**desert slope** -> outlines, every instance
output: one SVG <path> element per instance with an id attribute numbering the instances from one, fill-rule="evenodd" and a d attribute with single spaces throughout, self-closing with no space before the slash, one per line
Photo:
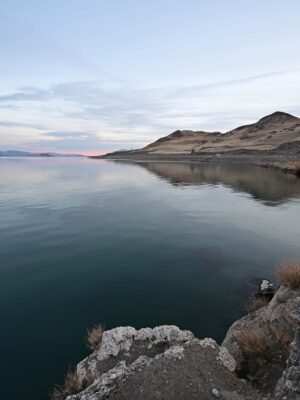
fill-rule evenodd
<path id="1" fill-rule="evenodd" d="M 150 154 L 187 154 L 210 153 L 237 152 L 241 150 L 253 150 L 264 151 L 275 150 L 278 146 L 300 140 L 300 119 L 289 114 L 281 112 L 276 112 L 261 119 L 257 122 L 249 125 L 239 127 L 226 133 L 214 132 L 210 133 L 201 131 L 177 131 L 145 147 L 143 151 Z"/>
<path id="2" fill-rule="evenodd" d="M 141 149 L 125 152 L 117 152 L 93 158 L 133 158 L 136 156 L 166 157 L 181 156 L 213 155 L 220 154 L 224 155 L 259 154 L 286 154 L 295 155 L 300 154 L 300 119 L 287 113 L 278 111 L 270 115 L 264 117 L 255 123 L 239 127 L 225 133 L 217 132 L 194 131 L 188 130 L 178 130 L 166 136 L 161 138 Z"/>

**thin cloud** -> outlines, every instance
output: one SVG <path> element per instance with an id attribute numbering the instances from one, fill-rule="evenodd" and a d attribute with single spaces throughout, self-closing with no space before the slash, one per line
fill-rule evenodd
<path id="1" fill-rule="evenodd" d="M 111 149 L 122 147 L 132 147 L 149 142 L 176 129 L 213 130 L 228 130 L 255 120 L 278 109 L 289 112 L 299 113 L 298 100 L 299 87 L 298 80 L 300 68 L 275 71 L 232 79 L 191 86 L 154 88 L 135 88 L 113 80 L 101 81 L 87 81 L 67 82 L 53 85 L 46 89 L 35 87 L 21 87 L 15 92 L 0 96 L 1 107 L 11 107 L 1 113 L 6 116 L 0 124 L 3 139 L 5 139 L 5 128 L 16 128 L 16 136 L 26 136 L 29 129 L 41 130 L 36 136 L 45 147 L 49 143 L 56 147 L 75 149 L 91 147 L 99 150 L 107 146 Z M 27 122 L 29 118 L 34 119 L 33 123 Z M 9 119 L 4 113 L 10 113 Z M 12 122 L 12 115 L 17 116 Z M 23 123 L 22 116 L 26 118 Z M 33 142 L 28 139 L 28 144 Z M 247 86 L 243 85 L 252 82 Z"/>
<path id="2" fill-rule="evenodd" d="M 45 101 L 50 99 L 51 93 L 47 90 L 42 89 L 35 87 L 22 87 L 19 91 L 9 94 L 0 96 L 0 101 L 3 102 L 10 102 L 31 101 Z"/>
<path id="3" fill-rule="evenodd" d="M 188 86 L 180 88 L 176 88 L 171 92 L 175 95 L 186 94 L 191 94 L 200 92 L 209 89 L 220 88 L 228 86 L 238 85 L 255 81 L 277 76 L 288 74 L 288 73 L 300 71 L 300 67 L 291 69 L 276 71 L 253 75 L 235 79 L 221 81 L 198 85 L 192 86 Z"/>
<path id="4" fill-rule="evenodd" d="M 29 128 L 37 130 L 41 130 L 45 129 L 45 126 L 40 124 L 30 123 L 21 122 L 7 121 L 0 121 L 0 126 L 4 127 L 8 127 L 8 128 L 12 127 L 21 128 Z"/>
<path id="5" fill-rule="evenodd" d="M 96 140 L 100 140 L 100 138 L 96 133 L 77 131 L 48 131 L 50 132 L 46 132 L 42 133 L 43 137 L 48 137 L 66 141 L 85 141 Z"/>
<path id="6" fill-rule="evenodd" d="M 4 95 L 0 95 L 0 102 L 40 101 L 44 101 L 56 99 L 75 102 L 82 102 L 86 105 L 104 100 L 108 103 L 113 100 L 114 103 L 121 103 L 128 100 L 137 106 L 140 104 L 141 98 L 146 99 L 150 96 L 157 95 L 164 97 L 170 97 L 175 95 L 190 94 L 204 90 L 246 83 L 281 75 L 300 71 L 300 67 L 291 69 L 274 71 L 248 76 L 236 79 L 213 82 L 197 85 L 172 88 L 140 89 L 134 89 L 122 84 L 118 81 L 88 81 L 70 82 L 53 85 L 47 89 L 43 89 L 36 87 L 22 87 L 16 92 Z M 123 103 L 123 107 L 129 107 L 129 104 Z"/>

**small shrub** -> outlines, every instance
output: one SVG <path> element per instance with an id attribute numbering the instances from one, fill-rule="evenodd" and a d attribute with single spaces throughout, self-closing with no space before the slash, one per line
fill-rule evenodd
<path id="1" fill-rule="evenodd" d="M 80 392 L 92 383 L 93 380 L 91 375 L 88 375 L 86 378 L 81 381 L 77 372 L 77 371 L 71 372 L 73 371 L 69 371 L 66 375 L 65 377 L 65 381 L 63 385 L 57 385 L 55 386 L 53 391 L 50 396 L 50 400 L 65 400 L 69 395 L 73 395 L 78 393 Z"/>
<path id="2" fill-rule="evenodd" d="M 93 328 L 87 331 L 87 344 L 90 349 L 94 351 L 98 350 L 100 347 L 102 340 L 104 330 L 101 325 L 95 325 Z"/>
<path id="3" fill-rule="evenodd" d="M 269 299 L 265 296 L 257 296 L 259 297 L 254 297 L 250 302 L 247 308 L 248 313 L 249 312 L 252 312 L 257 310 L 268 305 L 269 303 Z"/>
<path id="4" fill-rule="evenodd" d="M 257 329 L 250 329 L 242 332 L 239 338 L 239 341 L 243 351 L 247 354 L 251 355 L 258 358 L 267 358 L 269 351 L 268 341 L 266 336 L 261 330 Z"/>
<path id="5" fill-rule="evenodd" d="M 300 262 L 294 261 L 288 261 L 283 263 L 278 266 L 278 276 L 281 283 L 293 289 L 300 288 Z"/>

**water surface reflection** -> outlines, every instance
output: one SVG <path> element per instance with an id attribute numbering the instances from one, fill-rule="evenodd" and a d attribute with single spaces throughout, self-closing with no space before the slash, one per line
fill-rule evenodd
<path id="1" fill-rule="evenodd" d="M 300 197 L 300 179 L 291 174 L 286 174 L 276 170 L 263 168 L 258 166 L 241 163 L 195 163 L 173 162 L 140 162 L 135 164 L 144 168 L 174 185 L 217 185 L 221 184 L 229 187 L 238 192 L 244 192 L 248 193 L 256 199 L 268 205 L 276 205 L 281 204 L 290 199 Z"/>

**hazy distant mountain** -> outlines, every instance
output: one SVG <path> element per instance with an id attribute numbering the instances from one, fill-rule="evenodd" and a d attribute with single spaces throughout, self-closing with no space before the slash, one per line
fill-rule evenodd
<path id="1" fill-rule="evenodd" d="M 300 153 L 300 119 L 284 112 L 277 112 L 262 118 L 257 122 L 252 124 L 239 127 L 225 133 L 184 130 L 178 130 L 167 136 L 163 137 L 139 150 L 131 151 L 126 154 L 131 156 L 138 155 L 193 155 L 227 153 L 244 153 L 256 151 L 261 152 L 279 152 Z M 108 157 L 113 157 L 114 153 L 105 156 Z"/>
<path id="2" fill-rule="evenodd" d="M 79 154 L 69 154 L 49 153 L 36 153 L 21 151 L 11 150 L 7 150 L 9 151 L 0 151 L 0 158 L 1 156 L 8 157 L 84 157 L 83 155 Z"/>

